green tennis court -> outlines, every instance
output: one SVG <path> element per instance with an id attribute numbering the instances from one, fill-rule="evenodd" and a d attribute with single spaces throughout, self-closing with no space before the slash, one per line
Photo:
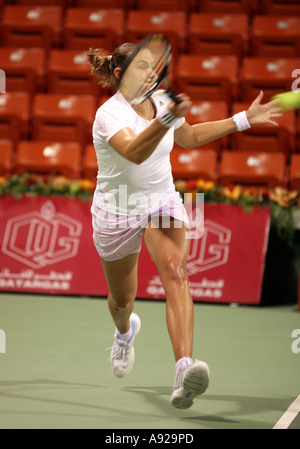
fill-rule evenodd
<path id="1" fill-rule="evenodd" d="M 1 293 L 0 298 L 0 325 L 2 340 L 5 334 L 5 353 L 0 354 L 0 428 L 45 429 L 63 428 L 72 429 L 272 429 L 300 393 L 300 353 L 295 350 L 300 344 L 292 338 L 292 332 L 300 327 L 300 314 L 291 306 L 259 307 L 195 304 L 195 336 L 194 357 L 205 360 L 209 364 L 211 372 L 211 385 L 205 394 L 195 401 L 194 406 L 187 410 L 176 410 L 169 403 L 174 376 L 174 361 L 165 322 L 165 302 L 136 300 L 136 311 L 142 319 L 142 330 L 135 342 L 136 360 L 132 373 L 126 379 L 115 378 L 111 373 L 109 360 L 110 350 L 104 351 L 112 345 L 114 328 L 107 309 L 106 300 L 81 297 L 43 296 Z M 299 426 L 295 417 L 294 427 Z"/>

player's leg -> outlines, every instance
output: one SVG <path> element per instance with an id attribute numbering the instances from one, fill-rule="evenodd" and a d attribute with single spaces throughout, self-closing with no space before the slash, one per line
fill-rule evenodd
<path id="1" fill-rule="evenodd" d="M 110 312 L 116 327 L 111 355 L 112 370 L 117 377 L 125 377 L 132 369 L 135 357 L 133 343 L 135 337 L 140 330 L 141 324 L 139 317 L 133 313 L 135 296 L 137 291 L 137 266 L 139 254 L 137 253 L 124 257 L 123 259 L 109 262 L 101 259 L 102 264 L 106 279 L 109 287 L 108 304 Z"/>
<path id="2" fill-rule="evenodd" d="M 190 243 L 187 227 L 183 222 L 181 228 L 174 228 L 175 221 L 171 219 L 169 228 L 165 228 L 161 225 L 159 228 L 151 227 L 151 221 L 146 229 L 144 238 L 147 249 L 151 257 L 154 261 L 157 267 L 166 296 L 166 313 L 167 325 L 176 361 L 183 357 L 192 357 L 193 345 L 193 337 L 194 311 L 192 298 L 190 294 L 186 265 L 187 258 L 189 253 Z"/>
<path id="3" fill-rule="evenodd" d="M 166 295 L 167 326 L 172 343 L 176 362 L 175 371 L 175 378 L 171 402 L 174 407 L 185 409 L 191 406 L 195 398 L 207 389 L 209 381 L 209 368 L 205 362 L 192 359 L 193 343 L 194 310 L 192 297 L 190 293 L 186 265 L 190 244 L 187 227 L 183 222 L 180 228 L 175 227 L 175 221 L 171 220 L 170 227 L 151 228 L 151 222 L 145 233 L 145 242 L 150 255 L 156 263 Z"/>
<path id="4" fill-rule="evenodd" d="M 122 334 L 127 333 L 130 327 L 129 318 L 134 308 L 134 302 L 137 290 L 137 268 L 139 253 L 131 254 L 122 259 L 114 261 L 106 261 L 101 258 L 102 265 L 109 289 L 108 302 L 109 309 L 114 322 L 121 335 Z"/>

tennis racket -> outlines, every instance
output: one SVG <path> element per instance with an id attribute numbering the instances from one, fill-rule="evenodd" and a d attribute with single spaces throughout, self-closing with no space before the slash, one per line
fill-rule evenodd
<path id="1" fill-rule="evenodd" d="M 174 92 L 170 90 L 168 72 L 171 59 L 171 46 L 167 39 L 161 34 L 153 34 L 146 37 L 135 49 L 126 61 L 122 69 L 118 82 L 118 88 L 125 96 L 127 101 L 132 105 L 140 104 L 150 97 L 159 87 L 163 88 L 173 101 L 178 105 L 181 101 Z"/>

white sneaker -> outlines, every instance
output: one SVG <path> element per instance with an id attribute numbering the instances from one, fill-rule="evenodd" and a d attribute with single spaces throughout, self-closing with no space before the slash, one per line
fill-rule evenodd
<path id="1" fill-rule="evenodd" d="M 123 377 L 129 374 L 133 366 L 135 358 L 135 354 L 133 344 L 135 337 L 139 332 L 141 327 L 141 321 L 139 317 L 133 312 L 130 317 L 130 321 L 132 330 L 132 335 L 129 341 L 124 341 L 118 337 L 118 333 L 116 330 L 114 337 L 114 343 L 111 352 L 110 358 L 112 366 L 112 370 L 114 374 L 118 377 Z"/>
<path id="2" fill-rule="evenodd" d="M 175 379 L 173 392 L 171 396 L 171 404 L 175 407 L 181 409 L 186 409 L 192 406 L 195 398 L 205 392 L 208 387 L 209 383 L 209 367 L 205 362 L 196 360 L 191 365 L 183 369 L 179 369 L 176 375 Z"/>

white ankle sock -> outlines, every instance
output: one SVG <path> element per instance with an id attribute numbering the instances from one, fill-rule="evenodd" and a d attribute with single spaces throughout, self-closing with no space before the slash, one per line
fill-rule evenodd
<path id="1" fill-rule="evenodd" d="M 132 333 L 133 332 L 131 327 L 131 325 L 129 331 L 123 334 L 120 334 L 118 331 L 118 338 L 124 341 L 129 341 L 130 337 L 131 339 Z"/>
<path id="2" fill-rule="evenodd" d="M 193 364 L 193 359 L 189 357 L 183 357 L 177 361 L 175 367 L 177 373 L 178 371 L 186 368 Z"/>

